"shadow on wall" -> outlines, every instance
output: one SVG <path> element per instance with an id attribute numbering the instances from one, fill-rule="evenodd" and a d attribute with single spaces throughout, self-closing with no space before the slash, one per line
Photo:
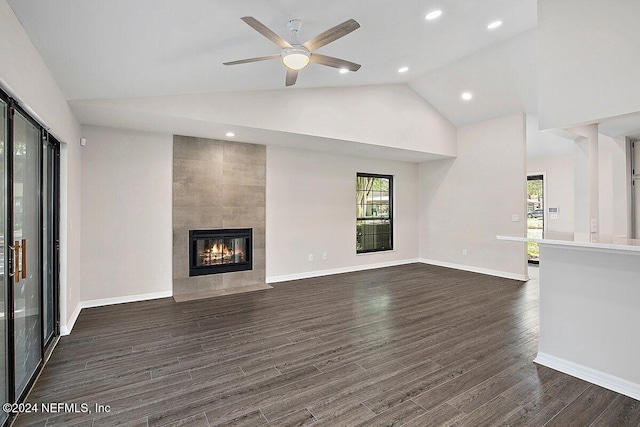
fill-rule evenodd
<path id="1" fill-rule="evenodd" d="M 455 158 L 450 159 L 444 159 L 421 163 L 419 170 L 419 181 L 422 185 L 427 184 L 426 180 L 428 179 L 429 188 L 441 189 L 443 183 L 449 175 L 454 164 L 457 159 Z M 438 191 L 433 192 L 420 192 L 421 203 L 427 203 L 432 199 L 439 195 Z"/>

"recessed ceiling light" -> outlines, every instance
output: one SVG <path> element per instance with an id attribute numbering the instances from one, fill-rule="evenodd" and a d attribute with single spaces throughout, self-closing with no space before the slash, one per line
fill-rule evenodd
<path id="1" fill-rule="evenodd" d="M 427 20 L 433 20 L 441 16 L 442 15 L 442 11 L 440 10 L 434 10 L 426 15 L 425 18 Z"/>
<path id="2" fill-rule="evenodd" d="M 342 74 L 345 74 L 349 72 L 350 71 L 346 68 L 343 68 L 338 71 Z"/>
<path id="3" fill-rule="evenodd" d="M 227 132 L 225 135 L 225 136 L 230 137 L 234 137 L 235 135 L 235 133 L 231 132 Z"/>
<path id="4" fill-rule="evenodd" d="M 498 21 L 500 20 L 490 23 L 487 27 L 487 29 L 491 30 L 500 27 L 502 25 L 502 21 Z"/>
<path id="5" fill-rule="evenodd" d="M 472 99 L 473 97 L 473 95 L 469 92 L 465 92 L 461 94 L 461 98 L 466 101 L 468 101 Z"/>
<path id="6" fill-rule="evenodd" d="M 404 73 L 408 71 L 409 69 L 409 68 L 405 66 L 406 67 L 402 67 L 398 69 L 399 74 L 400 73 Z"/>

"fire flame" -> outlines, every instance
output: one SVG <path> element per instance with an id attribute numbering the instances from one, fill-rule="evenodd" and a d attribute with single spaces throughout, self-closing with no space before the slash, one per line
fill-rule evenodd
<path id="1" fill-rule="evenodd" d="M 244 261 L 244 253 L 239 247 L 234 250 L 223 244 L 217 243 L 199 253 L 203 264 L 221 263 L 231 263 Z"/>

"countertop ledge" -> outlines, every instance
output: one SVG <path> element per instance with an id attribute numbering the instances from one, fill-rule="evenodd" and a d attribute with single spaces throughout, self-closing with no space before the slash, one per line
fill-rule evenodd
<path id="1" fill-rule="evenodd" d="M 551 245 L 580 247 L 584 248 L 599 249 L 633 252 L 640 252 L 640 239 L 629 239 L 625 237 L 618 237 L 609 235 L 605 235 L 584 233 L 556 233 L 548 232 L 544 238 L 529 237 L 525 234 L 497 235 L 498 240 L 522 242 L 532 242 Z"/>

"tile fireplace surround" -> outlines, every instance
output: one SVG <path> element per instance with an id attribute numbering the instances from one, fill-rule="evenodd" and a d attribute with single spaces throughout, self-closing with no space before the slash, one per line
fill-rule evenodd
<path id="1" fill-rule="evenodd" d="M 173 147 L 173 296 L 177 302 L 240 292 L 270 288 L 265 282 L 265 207 L 266 147 L 261 145 L 179 136 L 174 136 Z M 244 271 L 189 277 L 189 229 L 253 228 L 253 270 Z"/>

